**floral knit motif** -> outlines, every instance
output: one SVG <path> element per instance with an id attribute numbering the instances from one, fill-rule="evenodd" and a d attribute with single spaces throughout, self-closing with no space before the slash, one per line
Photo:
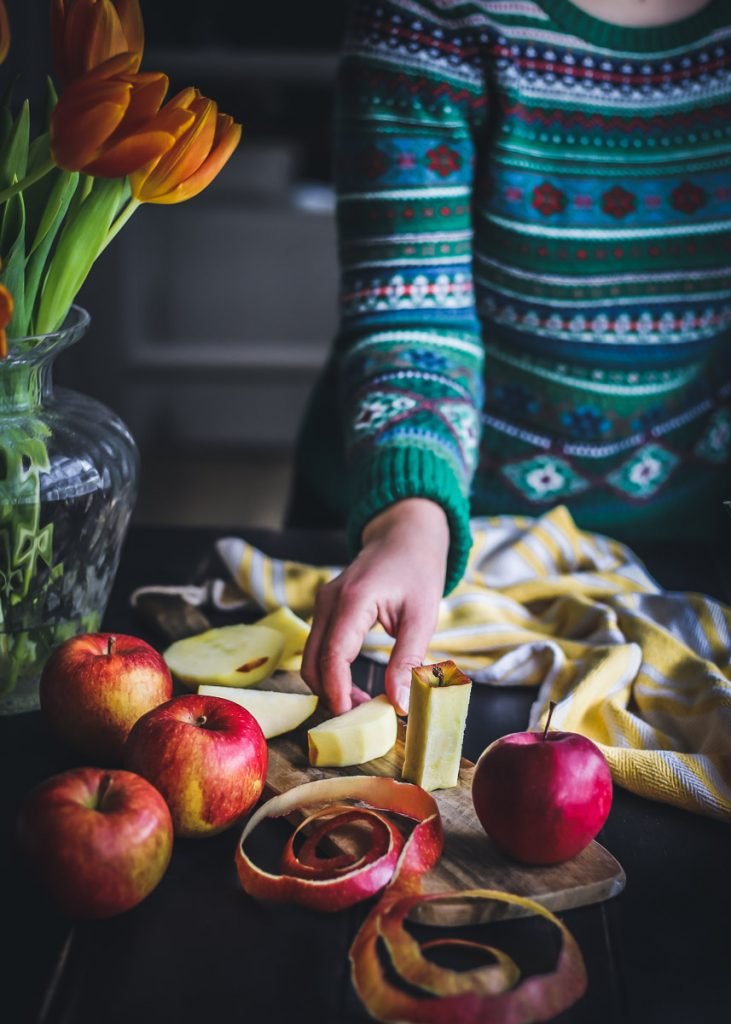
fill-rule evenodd
<path id="1" fill-rule="evenodd" d="M 653 509 L 667 525 L 698 506 L 730 454 L 731 232 L 731 20 L 724 0 L 715 0 L 682 23 L 651 29 L 626 29 L 595 20 L 567 0 L 355 0 L 340 69 L 337 143 L 338 218 L 342 275 L 342 326 L 337 351 L 349 451 L 351 537 L 355 544 L 366 519 L 397 498 L 420 494 L 443 502 L 451 519 L 453 543 L 450 583 L 458 579 L 469 542 L 468 514 L 537 512 L 564 500 L 582 526 L 614 531 L 643 520 L 654 530 Z"/>

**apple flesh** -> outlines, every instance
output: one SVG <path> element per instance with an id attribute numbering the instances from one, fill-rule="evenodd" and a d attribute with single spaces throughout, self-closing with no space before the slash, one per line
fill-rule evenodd
<path id="1" fill-rule="evenodd" d="M 284 646 L 277 665 L 277 670 L 293 672 L 299 672 L 301 668 L 302 656 L 306 642 L 310 632 L 310 626 L 287 606 L 281 606 L 255 623 L 258 626 L 264 626 L 275 630 L 281 634 L 284 642 Z"/>
<path id="2" fill-rule="evenodd" d="M 421 666 L 413 669 L 402 773 L 402 779 L 416 784 L 428 791 L 456 786 L 458 782 L 464 734 L 471 691 L 471 680 L 461 672 L 452 660 L 433 665 Z"/>
<path id="3" fill-rule="evenodd" d="M 253 686 L 269 678 L 276 669 L 285 644 L 282 634 L 277 630 L 261 625 L 236 624 L 211 629 L 195 636 L 187 637 L 172 644 L 164 652 L 165 661 L 174 675 L 184 686 L 194 689 L 199 685 L 212 684 L 239 688 Z"/>
<path id="4" fill-rule="evenodd" d="M 318 704 L 318 697 L 313 694 L 293 693 L 203 685 L 198 687 L 198 694 L 206 696 L 213 696 L 230 700 L 244 708 L 252 714 L 260 726 L 266 739 L 272 738 L 295 729 L 314 713 Z"/>
<path id="5" fill-rule="evenodd" d="M 397 737 L 397 717 L 394 709 L 388 698 L 383 694 L 358 705 L 341 715 L 331 718 L 308 730 L 308 757 L 311 765 L 321 767 L 342 767 L 365 763 L 385 755 L 395 744 Z"/>
<path id="6" fill-rule="evenodd" d="M 226 829 L 247 813 L 260 797 L 266 776 L 268 759 L 266 740 L 255 718 L 244 708 L 228 699 L 192 694 L 174 698 L 144 715 L 131 730 L 125 749 L 125 765 L 146 778 L 162 793 L 171 811 L 176 836 L 197 837 L 216 834 Z"/>
<path id="7" fill-rule="evenodd" d="M 17 823 L 20 845 L 61 910 L 74 918 L 106 918 L 134 907 L 155 888 L 167 869 L 173 849 L 173 825 L 169 809 L 159 792 L 146 780 L 127 771 L 80 768 L 53 776 L 36 787 L 25 800 Z"/>
<path id="8" fill-rule="evenodd" d="M 43 668 L 40 683 L 40 706 L 53 731 L 65 742 L 91 760 L 107 763 L 119 763 L 128 733 L 135 722 L 150 709 L 171 698 L 173 689 L 171 676 L 163 658 L 154 648 L 141 639 L 120 634 L 92 633 L 69 638 L 55 649 Z"/>
<path id="9" fill-rule="evenodd" d="M 547 865 L 565 861 L 577 855 L 599 832 L 608 816 L 612 800 L 612 780 L 606 760 L 597 746 L 581 734 L 547 730 L 516 733 L 502 737 L 486 748 L 476 764 L 472 785 L 473 803 L 479 820 L 492 841 L 501 851 L 526 864 Z"/>

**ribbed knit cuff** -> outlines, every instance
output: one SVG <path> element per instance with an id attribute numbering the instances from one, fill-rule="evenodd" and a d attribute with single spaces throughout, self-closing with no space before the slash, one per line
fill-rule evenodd
<path id="1" fill-rule="evenodd" d="M 366 464 L 359 466 L 351 481 L 350 515 L 347 526 L 348 545 L 353 556 L 362 546 L 361 538 L 364 527 L 372 518 L 397 501 L 415 497 L 430 499 L 441 505 L 447 515 L 450 533 L 450 541 L 444 594 L 448 594 L 457 584 L 463 576 L 472 542 L 470 531 L 468 500 L 462 495 L 458 481 L 448 462 L 429 451 L 413 448 L 384 448 L 372 454 Z"/>

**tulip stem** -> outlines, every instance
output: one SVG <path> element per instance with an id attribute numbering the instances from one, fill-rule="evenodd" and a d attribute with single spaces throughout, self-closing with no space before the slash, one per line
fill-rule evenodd
<path id="1" fill-rule="evenodd" d="M 16 195 L 22 192 L 34 184 L 53 170 L 56 165 L 53 160 L 50 158 L 33 171 L 24 178 L 9 186 L 0 192 L 0 204 L 4 203 Z"/>
<path id="2" fill-rule="evenodd" d="M 126 224 L 141 204 L 138 200 L 131 199 L 112 224 L 108 232 L 105 240 L 99 251 L 98 256 L 102 253 Z"/>

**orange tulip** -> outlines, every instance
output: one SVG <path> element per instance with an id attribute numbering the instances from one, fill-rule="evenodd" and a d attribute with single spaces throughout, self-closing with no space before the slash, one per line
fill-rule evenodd
<path id="1" fill-rule="evenodd" d="M 53 112 L 51 123 L 51 149 L 55 163 L 60 167 L 104 178 L 122 177 L 159 160 L 194 121 L 194 113 L 168 104 L 161 110 L 161 104 L 168 87 L 168 78 L 162 73 L 134 73 L 136 58 L 130 54 L 122 54 L 109 60 L 70 85 L 62 94 Z"/>
<path id="2" fill-rule="evenodd" d="M 55 69 L 60 85 L 65 87 L 114 56 L 126 53 L 133 54 L 134 62 L 131 71 L 136 72 L 140 67 L 144 45 L 144 27 L 139 0 L 51 0 L 51 29 Z"/>
<path id="3" fill-rule="evenodd" d="M 0 64 L 4 61 L 7 56 L 10 44 L 10 31 L 9 22 L 4 0 L 0 0 Z"/>
<path id="4" fill-rule="evenodd" d="M 12 295 L 4 285 L 0 284 L 0 358 L 5 358 L 8 353 L 7 338 L 5 329 L 13 317 L 14 305 Z"/>
<path id="5" fill-rule="evenodd" d="M 197 89 L 187 88 L 177 95 L 164 107 L 162 113 L 187 112 L 194 120 L 180 131 L 172 148 L 159 159 L 136 171 L 129 177 L 133 196 L 138 202 L 161 204 L 179 203 L 195 196 L 208 186 L 227 162 L 240 141 L 242 129 L 229 115 L 219 114 L 216 102 L 202 96 Z"/>

